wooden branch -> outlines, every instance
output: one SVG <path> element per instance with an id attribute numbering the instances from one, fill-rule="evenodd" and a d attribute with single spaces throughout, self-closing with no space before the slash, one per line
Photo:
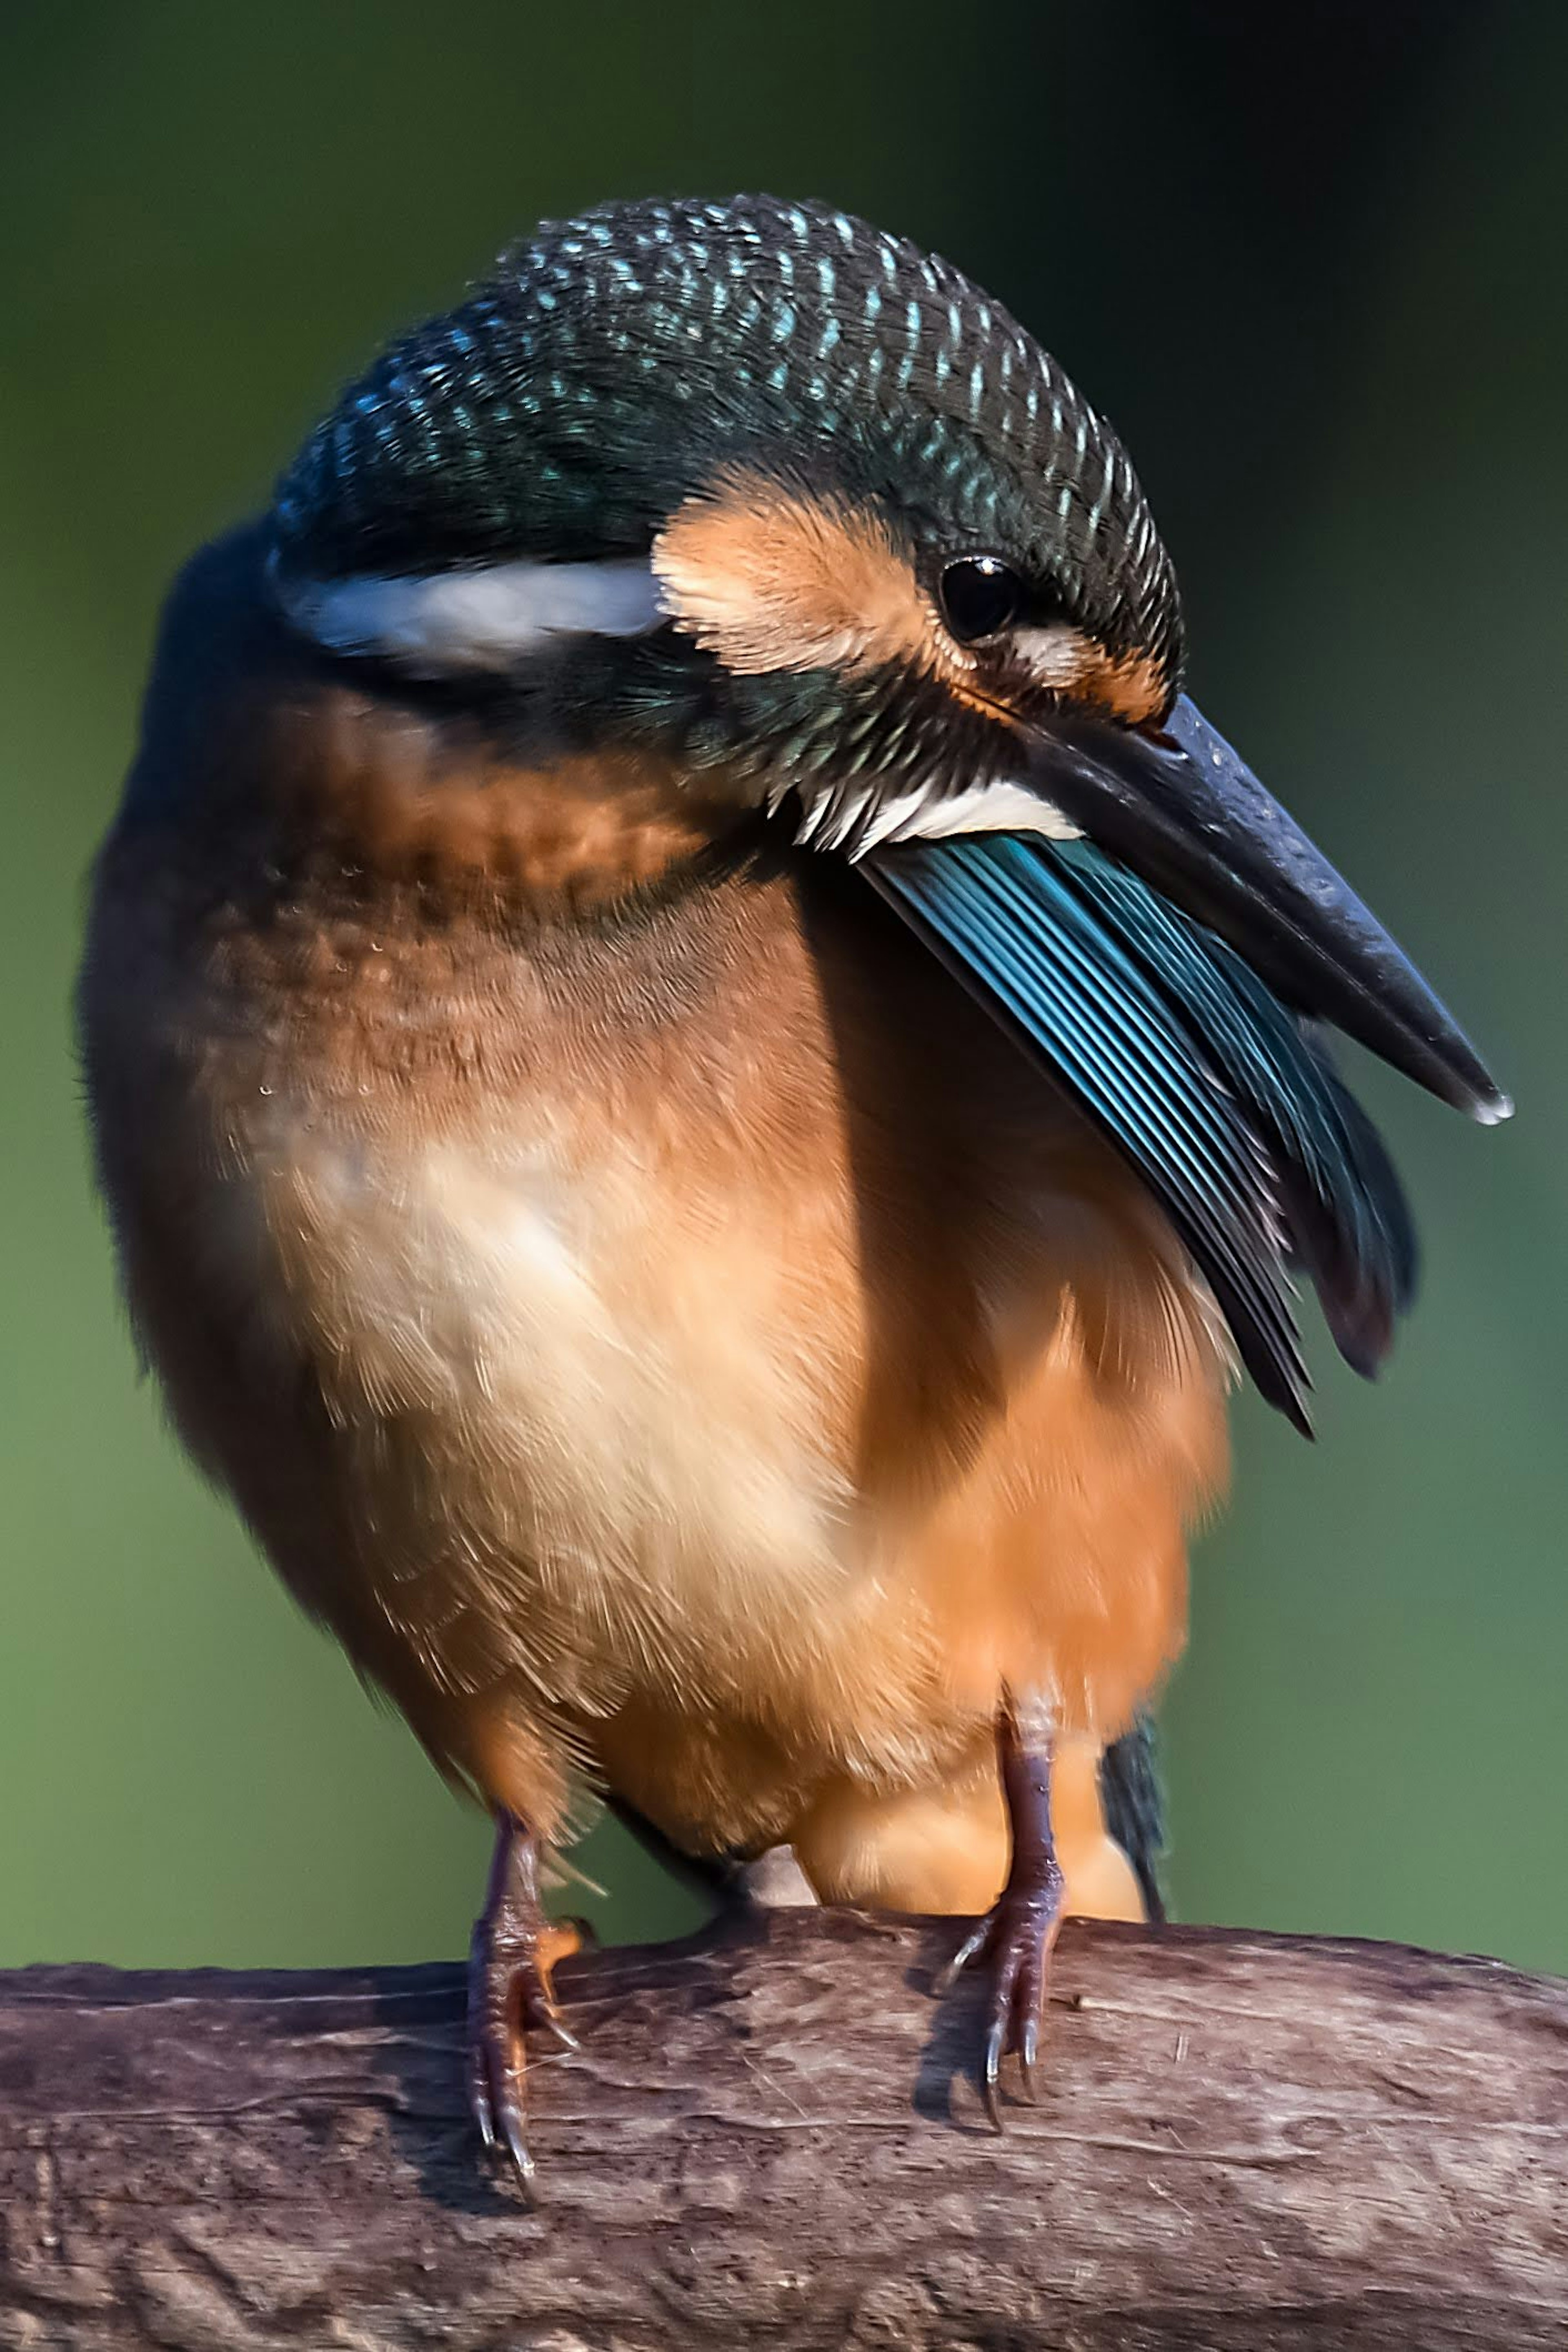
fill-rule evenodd
<path id="1" fill-rule="evenodd" d="M 542 2199 L 531 2212 L 484 2169 L 460 2104 L 460 1975 L 449 1967 L 309 1974 L 132 1976 L 80 1967 L 0 1976 L 0 2347 L 185 2352 L 458 2347 L 458 2352 L 821 2352 L 821 2347 L 1261 2352 L 1263 2347 L 1559 2347 L 1568 2342 L 1568 1984 L 1389 1947 L 1071 1925 L 1055 1967 L 1046 2087 L 999 2139 L 984 2126 L 970 2069 L 977 2037 L 977 1987 L 934 2004 L 929 1989 L 954 1926 L 776 1911 L 729 1938 L 595 1955 L 560 1971 L 582 2055 L 542 2057 L 532 2073 Z"/>

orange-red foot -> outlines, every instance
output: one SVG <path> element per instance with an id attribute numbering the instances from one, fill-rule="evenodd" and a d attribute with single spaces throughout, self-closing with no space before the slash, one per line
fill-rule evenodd
<path id="1" fill-rule="evenodd" d="M 1050 1958 L 1063 1914 L 1065 1881 L 1054 1851 L 1050 1808 L 1050 1754 L 1048 1741 L 1027 1739 L 1010 1701 L 998 1720 L 998 1745 L 1002 1783 L 1012 1836 L 1012 1857 L 1007 1883 L 993 1909 L 964 1941 L 942 1977 L 938 1990 L 947 1991 L 965 1969 L 984 1959 L 990 1965 L 990 1983 L 982 2069 L 985 2108 L 994 2129 L 1003 2129 L 1000 2084 L 1004 2057 L 1017 2054 L 1026 2095 L 1033 2096 Z"/>
<path id="2" fill-rule="evenodd" d="M 468 2055 L 469 2104 L 487 2151 L 509 2161 L 526 2188 L 535 2172 L 526 2137 L 526 2037 L 531 2031 L 546 2032 L 563 2049 L 575 2050 L 578 2044 L 558 2017 L 551 1975 L 557 1962 L 583 1947 L 583 1932 L 574 1925 L 549 1923 L 540 1907 L 538 1843 L 522 1824 L 505 1815 L 498 1817 L 498 1832 L 485 1903 L 474 1927 L 468 1970 Z"/>

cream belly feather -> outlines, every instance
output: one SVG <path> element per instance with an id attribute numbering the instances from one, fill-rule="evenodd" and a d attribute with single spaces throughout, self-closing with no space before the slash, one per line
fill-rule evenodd
<path id="1" fill-rule="evenodd" d="M 989 1899 L 1005 1847 L 989 1749 L 1000 1683 L 1042 1694 L 1090 1769 L 1180 1646 L 1186 1528 L 1223 1473 L 1223 1348 L 1169 1233 L 1115 1161 L 937 973 L 901 953 L 868 985 L 863 946 L 778 876 L 733 877 L 563 963 L 461 927 L 400 943 L 392 910 L 302 908 L 262 940 L 214 916 L 190 929 L 130 890 L 109 905 L 88 1008 L 109 1173 L 136 1318 L 188 1443 L 237 1496 L 285 1580 L 399 1702 L 438 1759 L 551 1832 L 560 1824 L 569 1769 L 584 1764 L 692 1849 L 753 1848 L 792 1837 L 826 1892 L 963 1908 Z M 969 1858 L 942 1875 L 942 1838 Z"/>

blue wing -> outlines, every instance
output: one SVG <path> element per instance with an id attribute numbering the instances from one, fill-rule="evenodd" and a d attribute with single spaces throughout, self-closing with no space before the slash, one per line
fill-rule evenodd
<path id="1" fill-rule="evenodd" d="M 1363 1372 L 1376 1368 L 1415 1279 L 1414 1238 L 1401 1191 L 1380 1142 L 1301 1023 L 1226 944 L 1088 842 L 985 834 L 903 844 L 868 853 L 859 869 L 1102 1128 L 1159 1198 L 1218 1300 L 1246 1365 L 1263 1394 L 1305 1429 L 1308 1381 L 1295 1325 L 1289 1265 L 1298 1261 L 1312 1275 L 1341 1350 Z"/>

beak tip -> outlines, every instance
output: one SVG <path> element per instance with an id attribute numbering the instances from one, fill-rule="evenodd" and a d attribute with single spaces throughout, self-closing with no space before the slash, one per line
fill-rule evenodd
<path id="1" fill-rule="evenodd" d="M 1472 1109 L 1472 1116 L 1478 1124 L 1489 1128 L 1501 1124 L 1513 1117 L 1515 1106 L 1511 1097 L 1499 1089 L 1494 1089 L 1477 1099 Z"/>

